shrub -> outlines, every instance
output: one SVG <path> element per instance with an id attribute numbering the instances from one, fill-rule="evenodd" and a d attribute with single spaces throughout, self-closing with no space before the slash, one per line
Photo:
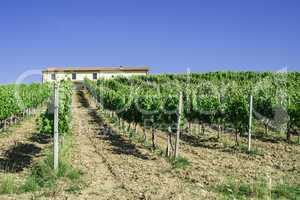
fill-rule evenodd
<path id="1" fill-rule="evenodd" d="M 173 157 L 168 160 L 171 162 L 171 163 L 174 169 L 175 168 L 186 168 L 189 164 L 190 166 L 190 163 L 187 158 L 185 158 L 181 156 L 180 156 L 177 158 Z"/>

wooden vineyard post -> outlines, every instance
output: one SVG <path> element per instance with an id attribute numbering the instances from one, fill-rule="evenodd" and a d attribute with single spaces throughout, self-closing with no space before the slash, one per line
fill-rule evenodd
<path id="1" fill-rule="evenodd" d="M 53 149 L 54 157 L 53 155 L 54 161 L 54 170 L 56 170 L 58 169 L 59 151 L 59 135 L 58 131 L 59 113 L 59 87 L 58 83 L 55 83 L 54 88 L 54 145 L 53 143 L 54 147 Z"/>
<path id="2" fill-rule="evenodd" d="M 5 118 L 4 123 L 3 130 L 5 131 L 7 127 L 7 122 Z"/>
<path id="3" fill-rule="evenodd" d="M 172 152 L 171 145 L 172 145 L 171 142 L 171 136 L 172 132 L 171 127 L 168 127 L 167 139 L 167 143 L 166 156 L 169 157 L 170 157 Z"/>
<path id="4" fill-rule="evenodd" d="M 250 109 L 249 114 L 249 125 L 248 140 L 248 152 L 252 151 L 251 150 L 251 134 L 252 118 L 252 113 L 253 101 L 253 97 L 254 96 L 250 95 L 250 99 L 249 108 Z"/>
<path id="5" fill-rule="evenodd" d="M 182 92 L 180 92 L 179 98 L 178 113 L 177 129 L 176 137 L 175 150 L 175 158 L 177 158 L 179 154 L 179 148 L 180 132 L 180 128 L 181 120 L 183 105 Z"/>
<path id="6" fill-rule="evenodd" d="M 154 151 L 156 148 L 156 141 L 155 128 L 153 125 L 151 129 L 152 137 L 152 147 Z"/>

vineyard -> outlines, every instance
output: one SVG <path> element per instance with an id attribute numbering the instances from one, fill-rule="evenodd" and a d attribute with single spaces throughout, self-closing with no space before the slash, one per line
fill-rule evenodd
<path id="1" fill-rule="evenodd" d="M 59 90 L 59 97 L 60 95 L 59 102 L 59 133 L 64 134 L 62 135 L 69 133 L 71 129 L 71 119 L 72 121 L 71 114 L 72 94 L 73 92 L 72 83 L 68 82 L 61 82 Z M 46 111 L 40 115 L 38 123 L 40 133 L 52 135 L 53 134 L 54 122 L 54 96 L 52 96 L 51 102 L 50 102 Z"/>
<path id="2" fill-rule="evenodd" d="M 10 85 L 0 86 L 0 119 L 1 123 L 0 126 L 0 130 L 5 128 L 10 123 L 14 123 L 20 118 L 27 114 L 31 111 L 39 106 L 43 103 L 49 98 L 50 90 L 49 85 L 32 84 L 30 85 Z"/>
<path id="3" fill-rule="evenodd" d="M 201 74 L 168 74 L 126 77 L 116 77 L 112 79 L 100 79 L 93 81 L 86 79 L 83 84 L 86 90 L 74 91 L 71 81 L 63 81 L 56 84 L 0 85 L 0 130 L 0 199 L 34 199 L 39 198 L 52 199 L 299 199 L 300 193 L 300 73 L 296 72 L 283 73 L 229 72 L 213 72 Z M 53 138 L 55 134 L 55 109 L 58 109 L 59 157 L 59 169 L 53 168 Z M 53 91 L 58 86 L 58 95 Z M 57 95 L 59 96 L 57 106 L 55 102 Z"/>
<path id="4" fill-rule="evenodd" d="M 183 114 L 179 116 L 183 119 L 180 125 L 189 129 L 192 123 L 198 123 L 204 134 L 206 125 L 210 126 L 215 125 L 218 127 L 218 138 L 223 129 L 229 128 L 234 129 L 236 145 L 239 145 L 238 136 L 247 133 L 249 126 L 249 96 L 252 95 L 254 100 L 254 111 L 257 126 L 263 126 L 267 135 L 270 128 L 275 134 L 279 132 L 285 131 L 287 140 L 290 141 L 291 134 L 295 134 L 299 132 L 300 122 L 300 78 L 299 73 L 280 74 L 268 73 L 259 74 L 250 72 L 248 73 L 221 73 L 178 75 L 160 75 L 143 77 L 139 77 L 131 79 L 121 78 L 110 80 L 101 80 L 96 83 L 86 80 L 86 84 L 95 98 L 100 102 L 104 109 L 116 113 L 119 120 L 122 119 L 129 123 L 129 129 L 132 123 L 133 125 L 152 126 L 153 132 L 153 147 L 155 147 L 155 129 L 169 132 L 169 136 L 176 132 L 179 115 L 178 111 L 180 98 L 183 98 Z"/>

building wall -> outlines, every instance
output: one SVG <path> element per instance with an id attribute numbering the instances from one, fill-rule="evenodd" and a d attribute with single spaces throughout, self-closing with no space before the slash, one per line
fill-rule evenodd
<path id="1" fill-rule="evenodd" d="M 72 80 L 72 72 L 43 72 L 43 82 L 51 82 L 55 81 L 51 79 L 51 76 L 53 73 L 56 74 L 56 79 L 57 81 L 71 79 L 69 80 L 76 81 L 82 81 L 86 78 L 93 80 L 93 73 L 97 73 L 97 78 L 109 78 L 119 76 L 123 76 L 128 77 L 134 75 L 147 75 L 147 72 L 134 72 L 136 71 L 128 72 L 119 72 L 115 71 L 117 72 L 76 72 L 76 80 Z"/>

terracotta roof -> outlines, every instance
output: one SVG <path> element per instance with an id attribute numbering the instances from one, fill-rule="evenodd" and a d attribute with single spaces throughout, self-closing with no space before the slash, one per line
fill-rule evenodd
<path id="1" fill-rule="evenodd" d="M 121 66 L 117 67 L 50 67 L 42 71 L 43 72 L 81 72 L 98 71 L 144 71 L 148 72 L 149 70 L 149 68 L 147 67 L 126 67 Z"/>

